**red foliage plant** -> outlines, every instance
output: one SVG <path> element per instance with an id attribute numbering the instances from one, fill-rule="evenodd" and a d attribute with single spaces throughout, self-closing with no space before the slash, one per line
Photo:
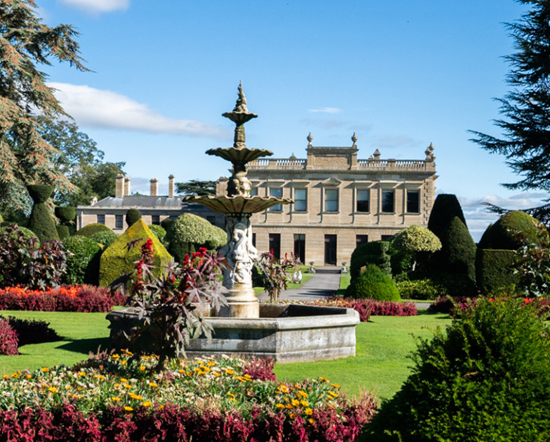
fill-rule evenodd
<path id="1" fill-rule="evenodd" d="M 0 355 L 18 355 L 18 337 L 16 332 L 10 325 L 8 320 L 4 319 L 0 319 Z"/>
<path id="2" fill-rule="evenodd" d="M 272 381 L 277 381 L 276 376 L 273 371 L 274 367 L 274 362 L 272 358 L 260 358 L 258 359 L 254 359 L 248 362 L 248 363 L 243 369 L 243 375 L 249 375 L 253 380 Z"/>
<path id="3" fill-rule="evenodd" d="M 19 287 L 11 287 L 0 290 L 0 310 L 56 311 L 79 312 L 108 312 L 116 305 L 124 305 L 127 299 L 118 292 L 113 293 L 108 289 L 92 286 L 82 285 L 80 286 L 62 286 L 57 289 L 37 290 L 29 290 Z"/>

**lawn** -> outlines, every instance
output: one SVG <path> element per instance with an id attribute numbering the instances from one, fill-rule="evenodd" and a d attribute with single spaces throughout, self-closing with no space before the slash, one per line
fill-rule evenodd
<path id="1" fill-rule="evenodd" d="M 425 327 L 432 329 L 450 324 L 449 315 L 430 315 L 423 313 L 415 317 L 371 317 L 371 322 L 358 324 L 357 329 L 357 356 L 339 360 L 288 364 L 277 364 L 275 370 L 279 380 L 295 381 L 322 376 L 342 385 L 343 390 L 354 395 L 362 389 L 376 390 L 381 398 L 391 397 L 398 389 L 409 373 L 410 361 L 407 357 L 415 347 L 412 334 L 427 337 L 431 334 Z M 47 321 L 65 340 L 56 342 L 21 346 L 19 356 L 0 356 L 1 374 L 8 374 L 27 368 L 33 370 L 37 368 L 62 364 L 71 365 L 85 359 L 90 351 L 95 352 L 100 345 L 104 348 L 108 346 L 109 322 L 105 319 L 106 313 L 71 313 L 49 312 L 3 311 L 2 316 L 14 316 L 26 319 L 35 319 Z"/>

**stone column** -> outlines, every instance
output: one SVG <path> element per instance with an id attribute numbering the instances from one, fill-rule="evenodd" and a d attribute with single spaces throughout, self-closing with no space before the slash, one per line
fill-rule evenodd
<path id="1" fill-rule="evenodd" d="M 258 257 L 258 252 L 252 244 L 252 232 L 250 220 L 250 214 L 227 214 L 227 224 L 226 229 L 228 236 L 228 243 L 220 251 L 225 257 L 230 267 L 224 270 L 223 284 L 230 292 L 226 295 L 229 306 L 223 306 L 218 315 L 224 317 L 259 318 L 259 303 L 252 285 L 252 268 Z"/>
<path id="2" fill-rule="evenodd" d="M 130 195 L 131 181 L 129 177 L 126 177 L 124 183 L 124 194 L 125 196 L 129 196 Z"/>
<path id="3" fill-rule="evenodd" d="M 171 173 L 168 178 L 169 178 L 168 189 L 168 196 L 170 197 L 174 197 L 175 186 L 174 181 L 174 177 Z"/>
<path id="4" fill-rule="evenodd" d="M 124 175 L 119 173 L 116 177 L 115 197 L 119 198 L 124 196 Z"/>

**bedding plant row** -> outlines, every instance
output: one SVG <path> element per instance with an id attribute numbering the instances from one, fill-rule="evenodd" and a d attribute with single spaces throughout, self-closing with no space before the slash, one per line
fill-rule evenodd
<path id="1" fill-rule="evenodd" d="M 348 400 L 340 391 L 340 386 L 324 378 L 303 381 L 295 384 L 277 382 L 272 370 L 274 363 L 257 360 L 249 362 L 230 357 L 183 360 L 175 358 L 168 360 L 162 371 L 157 372 L 158 357 L 154 355 L 136 356 L 126 350 L 112 355 L 101 354 L 71 368 L 63 366 L 6 374 L 0 383 L 0 426 L 3 430 L 0 441 L 36 440 L 36 436 L 47 440 L 123 441 L 154 440 L 285 441 L 355 441 L 378 407 L 373 394 L 365 393 L 357 400 Z"/>

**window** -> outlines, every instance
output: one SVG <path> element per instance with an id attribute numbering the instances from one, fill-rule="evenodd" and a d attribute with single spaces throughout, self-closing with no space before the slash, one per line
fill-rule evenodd
<path id="1" fill-rule="evenodd" d="M 118 229 L 123 229 L 123 215 L 115 215 L 115 228 Z"/>
<path id="2" fill-rule="evenodd" d="M 366 190 L 357 190 L 357 204 L 356 211 L 359 212 L 369 212 L 370 206 L 369 208 L 370 192 L 367 188 Z"/>
<path id="3" fill-rule="evenodd" d="M 307 211 L 307 190 L 305 189 L 295 189 L 294 192 L 294 211 Z"/>
<path id="4" fill-rule="evenodd" d="M 383 190 L 382 193 L 382 212 L 387 213 L 393 213 L 394 211 L 394 191 L 392 190 Z"/>
<path id="5" fill-rule="evenodd" d="M 253 247 L 256 247 L 256 233 L 252 233 L 252 243 Z"/>
<path id="6" fill-rule="evenodd" d="M 216 224 L 216 217 L 212 215 L 208 216 L 206 216 L 206 220 L 210 223 L 215 226 Z"/>
<path id="7" fill-rule="evenodd" d="M 305 263 L 305 234 L 294 234 L 294 254 L 296 258 L 299 258 L 302 264 Z"/>
<path id="8" fill-rule="evenodd" d="M 258 194 L 258 188 L 251 188 L 250 192 L 250 196 L 257 196 Z"/>
<path id="9" fill-rule="evenodd" d="M 368 235 L 356 235 L 356 247 L 358 247 L 363 244 L 368 242 Z"/>
<path id="10" fill-rule="evenodd" d="M 419 207 L 419 191 L 407 191 L 407 213 L 418 213 L 420 212 Z"/>
<path id="11" fill-rule="evenodd" d="M 160 216 L 158 215 L 152 215 L 152 225 L 160 225 Z"/>
<path id="12" fill-rule="evenodd" d="M 338 189 L 325 189 L 325 211 L 328 212 L 337 212 L 338 210 Z"/>
<path id="13" fill-rule="evenodd" d="M 105 225 L 105 215 L 99 215 L 98 213 L 97 218 L 97 223 Z"/>
<path id="14" fill-rule="evenodd" d="M 269 188 L 270 196 L 271 196 L 279 198 L 282 198 L 282 188 Z M 271 207 L 270 210 L 271 211 L 282 211 L 282 206 L 281 204 L 277 204 L 277 205 Z"/>

